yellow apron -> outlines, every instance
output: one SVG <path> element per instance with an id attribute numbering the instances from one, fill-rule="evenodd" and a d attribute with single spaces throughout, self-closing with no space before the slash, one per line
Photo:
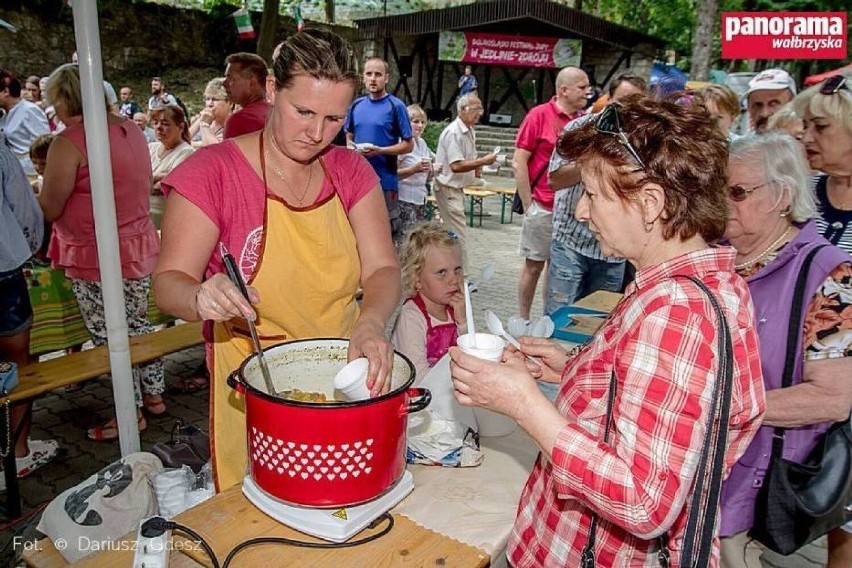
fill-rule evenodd
<path id="1" fill-rule="evenodd" d="M 307 209 L 292 209 L 277 198 L 267 196 L 263 251 L 251 283 L 258 291 L 261 301 L 256 305 L 258 334 L 264 347 L 289 340 L 316 337 L 349 337 L 359 312 L 354 296 L 360 281 L 360 263 L 354 235 L 340 198 L 334 193 L 328 200 Z M 214 325 L 213 364 L 210 421 L 214 475 L 218 492 L 241 481 L 246 474 L 247 460 L 245 409 L 243 396 L 226 385 L 226 377 L 254 352 L 244 319 Z"/>

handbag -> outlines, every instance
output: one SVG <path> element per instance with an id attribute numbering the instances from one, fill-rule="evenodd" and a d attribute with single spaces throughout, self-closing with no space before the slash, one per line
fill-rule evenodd
<path id="1" fill-rule="evenodd" d="M 19 380 L 16 363 L 12 362 L 2 361 L 0 364 L 0 398 L 5 398 L 18 386 Z M 4 403 L 4 416 L 6 436 L 5 447 L 0 446 L 0 458 L 6 458 L 11 450 L 12 446 L 11 402 L 7 397 Z"/>
<path id="2" fill-rule="evenodd" d="M 714 387 L 714 393 L 708 417 L 708 426 L 703 439 L 702 450 L 695 476 L 695 485 L 691 490 L 690 509 L 684 534 L 679 566 L 687 568 L 708 566 L 711 558 L 722 482 L 725 468 L 725 455 L 733 382 L 733 351 L 730 331 L 724 313 L 712 292 L 699 280 L 693 277 L 686 277 L 698 286 L 709 298 L 718 318 L 720 330 L 718 335 L 719 373 L 720 378 Z M 598 518 L 593 512 L 587 542 L 582 552 L 580 568 L 594 568 L 596 564 L 594 548 Z M 612 413 L 616 395 L 617 382 L 613 371 L 610 381 L 603 441 L 607 444 L 612 420 Z M 658 562 L 662 568 L 671 567 L 671 556 L 668 547 L 668 534 L 659 537 Z"/>
<path id="3" fill-rule="evenodd" d="M 770 549 L 783 555 L 787 555 L 849 521 L 852 514 L 846 507 L 852 500 L 852 434 L 848 420 L 833 424 L 820 440 L 803 463 L 797 463 L 783 458 L 785 428 L 775 428 L 770 464 L 756 502 L 755 522 L 748 535 Z M 786 356 L 781 388 L 791 387 L 798 340 L 801 329 L 801 318 L 804 290 L 811 261 L 821 247 L 817 247 L 810 252 L 803 263 L 796 284 L 788 329 Z"/>
<path id="4" fill-rule="evenodd" d="M 170 441 L 156 443 L 152 448 L 152 453 L 158 457 L 166 468 L 180 468 L 185 465 L 190 467 L 197 474 L 210 458 L 210 444 L 209 435 L 204 431 L 192 425 L 185 424 L 178 419 L 172 429 Z"/>
<path id="5" fill-rule="evenodd" d="M 524 214 L 524 208 L 522 200 L 518 192 L 516 191 L 513 198 L 512 209 L 513 212 L 519 214 Z M 535 177 L 530 185 L 531 192 L 532 194 L 533 189 L 537 184 L 548 168 L 548 164 L 545 164 L 541 171 Z"/>

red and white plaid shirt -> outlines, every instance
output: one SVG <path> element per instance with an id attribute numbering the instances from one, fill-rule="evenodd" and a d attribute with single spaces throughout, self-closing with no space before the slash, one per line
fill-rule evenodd
<path id="1" fill-rule="evenodd" d="M 734 368 L 725 475 L 746 449 L 760 425 L 765 406 L 763 382 L 751 298 L 745 281 L 733 271 L 735 252 L 730 248 L 714 248 L 691 253 L 640 271 L 601 330 L 566 366 L 556 405 L 568 421 L 552 449 L 552 462 L 540 455 L 521 496 L 517 517 L 509 542 L 509 560 L 513 566 L 579 566 L 582 551 L 587 542 L 592 512 L 599 516 L 594 550 L 598 567 L 658 566 L 656 537 L 668 533 L 673 566 L 678 567 L 683 535 L 718 368 L 716 314 L 708 298 L 693 282 L 675 275 L 696 276 L 717 296 L 732 333 Z M 609 445 L 603 443 L 608 390 L 613 369 L 618 382 Z M 718 538 L 711 565 L 718 565 Z"/>

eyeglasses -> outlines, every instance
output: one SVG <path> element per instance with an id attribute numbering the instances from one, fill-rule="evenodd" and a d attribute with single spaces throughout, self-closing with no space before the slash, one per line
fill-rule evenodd
<path id="1" fill-rule="evenodd" d="M 480 105 L 471 105 L 464 107 L 468 110 L 475 111 L 483 111 L 484 107 Z"/>
<path id="2" fill-rule="evenodd" d="M 824 95 L 832 95 L 837 93 L 842 89 L 848 89 L 847 84 L 847 77 L 843 75 L 835 75 L 830 77 L 823 82 L 819 92 Z"/>
<path id="3" fill-rule="evenodd" d="M 743 201 L 756 190 L 768 185 L 772 182 L 765 182 L 749 189 L 739 185 L 728 186 L 729 196 L 732 201 L 739 202 Z"/>
<path id="4" fill-rule="evenodd" d="M 622 127 L 618 110 L 619 105 L 614 103 L 606 106 L 595 121 L 595 131 L 615 136 L 619 141 L 627 150 L 633 158 L 643 170 L 647 170 L 646 166 L 636 150 L 629 140 Z"/>

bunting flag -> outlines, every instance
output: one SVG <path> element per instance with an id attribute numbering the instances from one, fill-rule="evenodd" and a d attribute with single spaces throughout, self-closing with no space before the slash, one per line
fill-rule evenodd
<path id="1" fill-rule="evenodd" d="M 235 19 L 239 39 L 243 40 L 252 39 L 256 35 L 252 25 L 250 13 L 244 7 L 232 14 Z"/>
<path id="2" fill-rule="evenodd" d="M 295 5 L 293 18 L 294 18 L 297 27 L 297 31 L 301 31 L 305 28 L 305 23 L 301 11 L 301 2 Z"/>

